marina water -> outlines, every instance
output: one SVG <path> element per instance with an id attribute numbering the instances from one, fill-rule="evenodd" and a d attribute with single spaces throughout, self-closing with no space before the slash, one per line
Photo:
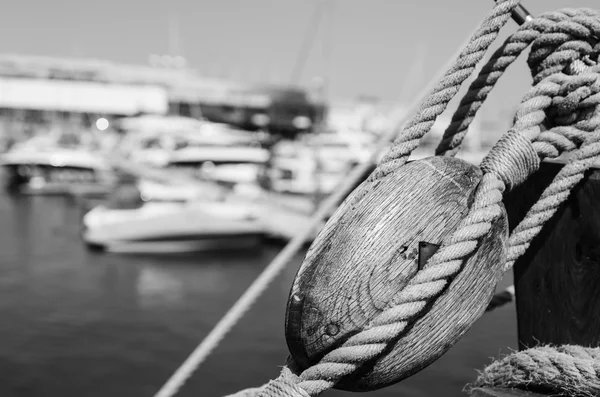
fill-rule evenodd
<path id="1" fill-rule="evenodd" d="M 0 323 L 0 395 L 6 397 L 58 396 L 63 397 L 105 397 L 110 396 L 151 397 L 206 335 L 282 247 L 273 244 L 254 250 L 167 256 L 130 256 L 88 251 L 79 238 L 81 210 L 72 199 L 61 197 L 14 197 L 2 195 L 0 199 L 0 312 L 2 316 Z M 302 259 L 301 252 L 181 390 L 179 396 L 223 396 L 248 387 L 259 386 L 277 375 L 287 356 L 283 325 L 286 301 L 290 286 Z M 432 365 L 414 376 L 392 387 L 366 394 L 373 397 L 398 396 L 423 397 L 464 395 L 462 390 L 490 360 L 517 347 L 515 310 L 513 305 L 508 305 L 484 316 L 453 349 Z M 351 394 L 343 391 L 331 391 L 326 394 L 333 397 Z M 499 287 L 509 286 L 513 278 L 509 276 Z"/>

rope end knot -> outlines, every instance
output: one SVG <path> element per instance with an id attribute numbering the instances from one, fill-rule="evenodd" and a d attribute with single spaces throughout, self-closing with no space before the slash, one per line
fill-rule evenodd
<path id="1" fill-rule="evenodd" d="M 480 168 L 486 173 L 493 173 L 503 182 L 508 190 L 509 190 L 522 183 L 532 174 L 538 170 L 540 163 L 540 158 L 529 140 L 515 130 L 509 130 L 497 143 L 494 147 L 482 161 Z"/>

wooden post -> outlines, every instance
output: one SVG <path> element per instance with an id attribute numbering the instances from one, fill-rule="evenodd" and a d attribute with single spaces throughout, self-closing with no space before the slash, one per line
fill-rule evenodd
<path id="1" fill-rule="evenodd" d="M 545 225 L 524 255 L 516 261 L 514 268 L 519 346 L 521 350 L 541 345 L 551 344 L 555 345 L 568 344 L 596 347 L 600 345 L 600 269 L 600 169 L 593 169 L 586 173 L 585 177 L 571 193 L 568 199 Z M 511 232 L 565 164 L 560 162 L 544 162 L 537 173 L 530 177 L 527 182 L 508 194 L 505 200 Z M 543 395 L 514 390 L 481 388 L 471 391 L 471 397 L 534 397 Z"/>
<path id="2" fill-rule="evenodd" d="M 523 349 L 546 344 L 574 344 L 593 347 L 600 346 L 600 267 L 600 170 L 590 170 L 552 219 L 547 222 L 526 253 L 515 264 L 514 270 L 518 324 L 519 348 Z M 564 164 L 544 162 L 539 171 L 524 184 L 509 194 L 506 202 L 511 230 L 538 198 Z"/>

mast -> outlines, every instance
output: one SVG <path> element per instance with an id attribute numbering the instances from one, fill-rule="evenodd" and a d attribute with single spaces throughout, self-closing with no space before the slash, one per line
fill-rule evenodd
<path id="1" fill-rule="evenodd" d="M 168 54 L 172 56 L 183 56 L 183 51 L 182 51 L 180 35 L 179 20 L 177 14 L 171 10 L 168 17 Z"/>
<path id="2" fill-rule="evenodd" d="M 325 8 L 327 0 L 317 0 L 313 13 L 310 19 L 310 22 L 304 36 L 298 56 L 291 73 L 290 80 L 291 84 L 298 84 L 302 74 L 306 61 L 309 56 L 313 46 L 315 38 L 323 16 L 323 9 Z"/>
<path id="3" fill-rule="evenodd" d="M 324 110 L 325 104 L 329 102 L 330 63 L 332 48 L 332 41 L 333 29 L 332 29 L 335 4 L 333 0 L 320 0 L 320 9 L 328 11 L 328 23 L 325 24 L 325 31 L 323 35 L 322 46 L 323 72 L 323 77 L 318 81 L 316 89 L 316 101 L 319 106 L 323 106 L 323 112 L 317 112 L 315 119 L 315 124 L 313 131 L 315 135 L 322 134 L 326 128 L 326 122 Z M 321 183 L 323 179 L 323 167 L 320 148 L 317 148 L 315 155 L 315 183 L 316 187 L 314 201 L 314 210 L 316 211 L 320 205 L 322 200 L 322 194 Z"/>
<path id="4" fill-rule="evenodd" d="M 171 10 L 168 15 L 167 37 L 168 45 L 167 52 L 170 58 L 169 59 L 177 60 L 182 59 L 181 63 L 175 61 L 167 67 L 178 69 L 185 67 L 185 58 L 183 57 L 181 45 L 180 35 L 179 20 L 177 14 Z M 181 116 L 181 99 L 177 99 L 176 106 L 176 114 Z"/>

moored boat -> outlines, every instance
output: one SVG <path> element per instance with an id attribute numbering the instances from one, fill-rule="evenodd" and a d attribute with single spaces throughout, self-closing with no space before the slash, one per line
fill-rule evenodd
<path id="1" fill-rule="evenodd" d="M 0 162 L 4 175 L 4 185 L 9 191 L 27 194 L 69 194 L 72 189 L 83 190 L 95 190 L 107 188 L 111 185 L 111 168 L 101 157 L 82 149 L 59 149 L 33 150 L 24 149 L 11 151 L 0 156 Z"/>
<path id="2" fill-rule="evenodd" d="M 108 202 L 92 209 L 82 217 L 82 238 L 89 247 L 117 253 L 178 253 L 225 249 L 229 250 L 246 249 L 259 246 L 262 240 L 264 229 L 260 219 L 253 207 L 244 202 L 235 202 L 208 200 L 192 200 L 180 202 L 168 201 L 144 201 L 135 185 L 125 185 L 118 188 L 115 196 L 111 197 Z"/>
<path id="3" fill-rule="evenodd" d="M 228 184 L 251 183 L 257 182 L 260 175 L 269 158 L 269 151 L 257 146 L 226 146 L 198 147 L 192 146 L 176 151 L 171 154 L 165 167 L 186 171 L 201 179 Z"/>

